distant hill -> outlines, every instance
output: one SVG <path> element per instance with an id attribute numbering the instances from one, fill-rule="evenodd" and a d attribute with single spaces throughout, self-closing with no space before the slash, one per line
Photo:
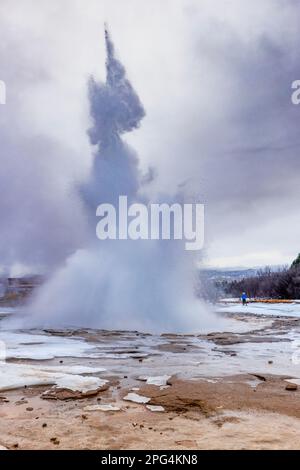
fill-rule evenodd
<path id="1" fill-rule="evenodd" d="M 211 280 L 217 281 L 226 280 L 239 280 L 244 278 L 251 277 L 257 275 L 258 268 L 238 268 L 216 269 L 212 269 L 209 268 L 201 270 L 201 276 Z"/>

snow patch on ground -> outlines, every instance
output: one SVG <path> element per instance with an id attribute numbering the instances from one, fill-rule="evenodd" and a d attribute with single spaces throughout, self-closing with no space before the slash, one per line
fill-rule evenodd
<path id="1" fill-rule="evenodd" d="M 99 388 L 106 384 L 108 380 L 104 380 L 97 377 L 87 377 L 78 374 L 87 373 L 95 373 L 102 372 L 104 368 L 93 368 L 80 366 L 66 367 L 68 366 L 54 367 L 33 366 L 24 364 L 0 363 L 0 391 L 21 388 L 25 386 L 50 385 L 54 385 L 58 388 L 66 388 L 75 391 L 85 392 Z"/>
<path id="2" fill-rule="evenodd" d="M 163 412 L 165 411 L 164 407 L 157 405 L 159 406 L 153 405 L 146 405 L 146 408 L 151 411 L 154 412 Z"/>
<path id="3" fill-rule="evenodd" d="M 67 389 L 75 392 L 78 391 L 84 393 L 91 391 L 96 390 L 104 386 L 108 381 L 106 380 L 95 377 L 85 377 L 77 375 L 69 375 L 65 375 L 57 378 L 56 382 L 55 389 Z"/>
<path id="4" fill-rule="evenodd" d="M 130 401 L 136 403 L 140 403 L 144 404 L 149 402 L 150 400 L 150 398 L 138 395 L 139 394 L 133 393 L 128 393 L 123 399 L 123 400 Z"/>
<path id="5" fill-rule="evenodd" d="M 286 379 L 286 382 L 294 384 L 300 386 L 300 379 Z"/>
<path id="6" fill-rule="evenodd" d="M 250 303 L 244 307 L 240 304 L 230 304 L 223 306 L 218 307 L 217 312 L 222 313 L 252 314 L 256 315 L 279 316 L 300 317 L 300 303 L 279 303 L 275 304 L 265 303 Z"/>
<path id="7" fill-rule="evenodd" d="M 101 411 L 105 412 L 110 411 L 118 411 L 122 410 L 118 407 L 114 405 L 110 404 L 103 404 L 101 405 L 94 405 L 86 406 L 84 409 L 84 411 Z"/>
<path id="8" fill-rule="evenodd" d="M 146 381 L 146 382 L 148 385 L 165 386 L 167 385 L 167 381 L 171 378 L 171 376 L 165 375 L 162 376 L 148 377 Z"/>
<path id="9" fill-rule="evenodd" d="M 44 360 L 48 360 L 57 357 L 94 357 L 95 353 L 95 346 L 79 339 L 64 337 L 59 337 L 49 336 L 45 334 L 35 334 L 19 332 L 5 331 L 0 331 L 0 339 L 5 345 L 7 359 L 21 359 Z"/>

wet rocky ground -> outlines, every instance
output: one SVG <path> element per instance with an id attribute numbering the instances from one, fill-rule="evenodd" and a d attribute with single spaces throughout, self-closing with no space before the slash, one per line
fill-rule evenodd
<path id="1" fill-rule="evenodd" d="M 8 449 L 98 449 L 108 449 L 261 448 L 298 448 L 300 440 L 300 317 L 283 314 L 251 313 L 251 309 L 238 312 L 226 305 L 226 311 L 217 314 L 228 320 L 228 331 L 217 331 L 204 334 L 182 334 L 169 333 L 154 335 L 140 332 L 91 330 L 8 330 L 0 327 L 3 355 L 0 367 L 0 445 Z M 3 312 L 4 316 L 13 312 Z"/>

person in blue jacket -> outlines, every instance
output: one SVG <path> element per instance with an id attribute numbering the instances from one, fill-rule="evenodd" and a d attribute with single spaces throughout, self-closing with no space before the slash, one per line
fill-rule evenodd
<path id="1" fill-rule="evenodd" d="M 243 292 L 241 297 L 242 303 L 243 305 L 247 305 L 247 294 L 244 292 Z"/>

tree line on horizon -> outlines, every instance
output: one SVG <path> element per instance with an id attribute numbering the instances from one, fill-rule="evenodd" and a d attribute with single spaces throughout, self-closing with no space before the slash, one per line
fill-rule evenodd
<path id="1" fill-rule="evenodd" d="M 239 280 L 227 281 L 222 282 L 222 286 L 218 286 L 218 289 L 221 289 L 226 296 L 239 297 L 241 296 L 242 292 L 245 292 L 249 298 L 261 298 L 284 299 L 300 299 L 300 252 L 297 257 L 290 266 L 283 267 L 275 271 L 268 267 L 266 267 L 257 271 L 256 275 L 244 278 Z"/>

